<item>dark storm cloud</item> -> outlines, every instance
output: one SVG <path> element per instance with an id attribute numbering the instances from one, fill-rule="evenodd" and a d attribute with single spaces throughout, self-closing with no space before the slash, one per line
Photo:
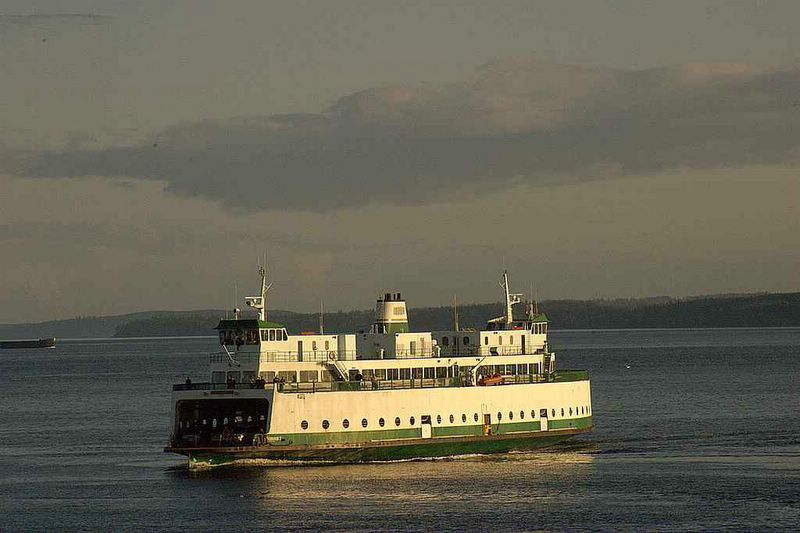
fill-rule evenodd
<path id="1" fill-rule="evenodd" d="M 399 87 L 368 89 L 342 98 L 322 113 L 277 115 L 191 123 L 166 129 L 146 144 L 95 150 L 70 149 L 58 152 L 31 153 L 15 157 L 11 173 L 31 177 L 74 177 L 91 175 L 162 180 L 176 193 L 213 199 L 231 206 L 253 209 L 326 210 L 368 203 L 424 203 L 459 196 L 481 194 L 516 183 L 559 183 L 610 178 L 682 167 L 711 168 L 796 160 L 800 137 L 800 67 L 762 69 L 738 65 L 695 65 L 634 71 L 576 67 L 523 60 L 506 60 L 485 65 L 468 81 L 435 88 Z"/>

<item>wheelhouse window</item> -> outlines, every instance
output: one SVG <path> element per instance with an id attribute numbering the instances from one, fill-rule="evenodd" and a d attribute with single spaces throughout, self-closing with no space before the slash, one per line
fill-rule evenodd
<path id="1" fill-rule="evenodd" d="M 276 330 L 272 329 L 270 330 L 269 331 L 269 340 L 271 341 L 275 341 L 276 339 Z"/>

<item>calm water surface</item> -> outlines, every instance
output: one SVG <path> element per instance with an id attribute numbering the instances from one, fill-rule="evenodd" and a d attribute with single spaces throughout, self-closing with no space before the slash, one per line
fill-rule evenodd
<path id="1" fill-rule="evenodd" d="M 0 351 L 0 530 L 251 530 L 255 529 L 326 530 L 574 530 L 693 529 L 798 530 L 800 524 L 800 329 L 712 330 L 561 331 L 550 334 L 562 368 L 589 368 L 592 377 L 595 432 L 572 445 L 555 451 L 365 465 L 266 467 L 261 463 L 196 473 L 185 470 L 183 458 L 161 452 L 169 431 L 170 387 L 191 373 L 196 381 L 204 376 L 208 353 L 216 349 L 212 339 L 61 341 L 56 350 Z"/>

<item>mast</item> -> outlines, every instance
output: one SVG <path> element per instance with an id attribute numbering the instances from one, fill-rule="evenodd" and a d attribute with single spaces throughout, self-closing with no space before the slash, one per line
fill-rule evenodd
<path id="1" fill-rule="evenodd" d="M 454 301 L 453 305 L 454 313 L 454 329 L 456 332 L 460 331 L 459 324 L 459 319 L 457 303 L 457 297 L 458 296 L 454 295 Z"/>
<path id="2" fill-rule="evenodd" d="M 267 292 L 272 285 L 266 283 L 266 260 L 264 265 L 258 264 L 258 272 L 261 279 L 260 296 L 256 297 L 254 296 L 246 297 L 245 300 L 246 304 L 254 309 L 258 311 L 258 320 L 263 321 L 267 321 Z"/>
<path id="3" fill-rule="evenodd" d="M 521 302 L 523 294 L 515 294 L 510 292 L 510 283 L 509 285 L 507 270 L 504 270 L 503 276 L 503 280 L 500 285 L 504 290 L 504 294 L 506 307 L 505 324 L 505 329 L 510 329 L 513 321 L 513 304 Z"/>

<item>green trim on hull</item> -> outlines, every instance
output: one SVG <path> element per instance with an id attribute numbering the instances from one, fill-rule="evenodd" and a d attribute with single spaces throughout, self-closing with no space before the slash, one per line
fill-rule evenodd
<path id="1" fill-rule="evenodd" d="M 282 461 L 298 461 L 328 463 L 351 463 L 402 460 L 472 454 L 504 453 L 515 450 L 529 450 L 547 447 L 568 439 L 577 434 L 590 431 L 591 426 L 583 429 L 568 429 L 555 432 L 531 432 L 489 436 L 416 439 L 396 443 L 387 441 L 355 445 L 356 444 L 305 446 L 272 446 L 214 449 L 167 448 L 166 451 L 188 455 L 190 467 L 214 466 L 234 461 L 238 459 L 264 459 Z"/>

